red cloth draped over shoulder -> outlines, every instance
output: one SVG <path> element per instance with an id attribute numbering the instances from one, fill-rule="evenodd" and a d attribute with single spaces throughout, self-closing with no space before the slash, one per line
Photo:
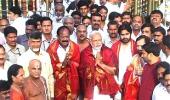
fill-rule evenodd
<path id="1" fill-rule="evenodd" d="M 123 88 L 122 94 L 123 100 L 137 100 L 138 96 L 139 89 L 140 85 L 139 81 L 139 77 L 134 75 L 134 66 L 131 64 L 130 64 L 127 69 L 124 75 L 124 77 L 122 85 L 122 90 Z"/>
<path id="2" fill-rule="evenodd" d="M 121 45 L 121 41 L 120 40 L 118 41 L 114 44 L 113 44 L 111 48 L 114 54 L 116 55 L 117 63 L 119 63 L 119 53 Z M 136 54 L 137 54 L 137 46 L 134 40 L 131 39 L 130 41 L 131 43 L 131 48 L 132 56 Z M 117 72 L 118 74 L 119 69 L 118 67 Z"/>
<path id="3" fill-rule="evenodd" d="M 93 98 L 93 94 L 94 86 L 97 85 L 99 89 L 100 94 L 106 94 L 111 96 L 114 97 L 114 96 L 119 89 L 119 87 L 115 80 L 113 75 L 109 73 L 108 73 L 98 66 L 95 66 L 95 59 L 92 53 L 92 48 L 93 47 L 89 46 L 81 52 L 81 56 L 80 67 L 79 66 L 80 79 L 81 77 L 83 82 L 84 97 L 87 98 L 91 99 Z M 112 67 L 115 67 L 115 63 L 116 63 L 115 59 L 115 55 L 113 54 L 112 50 L 103 45 L 101 49 L 102 62 Z M 101 77 L 98 77 L 99 76 Z"/>
<path id="4" fill-rule="evenodd" d="M 10 91 L 10 100 L 25 100 L 24 97 L 23 93 L 11 88 Z"/>
<path id="5" fill-rule="evenodd" d="M 52 67 L 53 65 L 54 76 L 56 80 L 55 83 L 55 87 L 54 91 L 55 89 L 54 95 L 55 93 L 54 97 L 58 100 L 62 99 L 63 100 L 67 99 L 67 95 L 69 89 L 71 91 L 71 94 L 76 94 L 77 96 L 79 89 L 79 79 L 77 69 L 78 65 L 79 67 L 80 55 L 79 46 L 73 42 L 71 41 L 70 40 L 70 45 L 69 52 L 71 52 L 70 62 L 65 68 L 61 68 L 61 62 L 60 62 L 57 54 L 57 50 L 59 46 L 59 41 L 57 40 L 55 41 L 51 44 L 50 45 L 48 49 L 47 50 L 48 54 L 49 53 L 51 59 Z M 67 88 L 69 88 L 69 87 L 65 84 L 69 83 L 70 84 L 70 89 Z"/>

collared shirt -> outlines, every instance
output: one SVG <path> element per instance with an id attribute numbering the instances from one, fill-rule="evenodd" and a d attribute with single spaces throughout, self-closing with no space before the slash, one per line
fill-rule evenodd
<path id="1" fill-rule="evenodd" d="M 16 44 L 16 46 L 13 50 L 7 43 L 3 45 L 5 49 L 6 53 L 6 57 L 7 55 L 6 59 L 12 63 L 13 63 L 13 64 L 17 62 L 17 59 L 20 55 L 21 57 L 21 54 L 25 52 L 25 50 L 24 46 L 20 45 L 21 44 Z"/>
<path id="2" fill-rule="evenodd" d="M 135 42 L 137 38 L 141 35 L 142 35 L 142 34 L 141 30 L 136 37 L 132 31 L 131 38 L 131 40 L 132 38 Z"/>
<path id="3" fill-rule="evenodd" d="M 107 35 L 104 40 L 104 44 L 109 48 L 111 48 L 113 44 L 117 42 L 119 40 L 117 39 L 114 41 L 112 41 L 109 35 Z"/>
<path id="4" fill-rule="evenodd" d="M 48 53 L 42 50 L 41 49 L 39 55 L 37 55 L 30 49 L 29 49 L 18 58 L 17 63 L 18 64 L 22 66 L 23 66 L 24 71 L 25 73 L 25 77 L 29 76 L 29 72 L 28 69 L 29 63 L 32 59 L 36 59 L 40 60 L 41 64 L 42 64 L 42 68 L 41 75 L 45 78 L 47 85 L 48 91 L 48 95 L 52 97 L 54 97 L 54 82 L 53 71 L 51 63 L 51 61 L 50 57 Z"/>
<path id="5" fill-rule="evenodd" d="M 50 41 L 46 40 L 45 36 L 42 34 L 42 40 L 41 49 L 45 51 L 46 51 L 50 44 L 51 43 L 56 39 L 52 37 Z"/>
<path id="6" fill-rule="evenodd" d="M 160 82 L 154 89 L 152 96 L 152 100 L 169 100 L 170 98 L 170 93 L 168 93 L 166 88 L 167 87 L 163 86 Z"/>
<path id="7" fill-rule="evenodd" d="M 66 56 L 66 55 L 68 52 L 70 48 L 70 43 L 66 48 L 65 50 L 60 44 L 57 50 L 57 54 L 59 58 L 60 62 L 63 62 Z"/>
<path id="8" fill-rule="evenodd" d="M 0 74 L 0 80 L 6 80 L 7 81 L 8 80 L 7 76 L 7 72 L 9 68 L 9 67 L 13 64 L 7 61 L 6 60 L 3 67 L 4 68 L 0 67 L 0 72 L 1 76 Z"/>

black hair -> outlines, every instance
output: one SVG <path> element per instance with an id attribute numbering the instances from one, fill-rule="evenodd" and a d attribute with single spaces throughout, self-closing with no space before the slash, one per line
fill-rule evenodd
<path id="1" fill-rule="evenodd" d="M 71 33 L 70 29 L 66 26 L 62 26 L 58 28 L 57 32 L 57 36 L 59 36 L 62 31 L 66 29 L 67 31 L 68 29 L 69 33 Z"/>
<path id="2" fill-rule="evenodd" d="M 96 4 L 92 4 L 90 7 L 90 11 L 92 11 L 94 9 L 98 9 L 99 6 Z"/>
<path id="3" fill-rule="evenodd" d="M 40 32 L 33 32 L 29 35 L 29 39 L 42 39 L 42 33 Z"/>
<path id="4" fill-rule="evenodd" d="M 17 31 L 15 27 L 11 26 L 7 26 L 4 30 L 4 36 L 7 37 L 9 33 L 15 33 L 17 36 Z"/>
<path id="5" fill-rule="evenodd" d="M 136 42 L 142 39 L 146 40 L 145 41 L 145 44 L 151 42 L 151 39 L 148 37 L 144 35 L 139 36 L 136 40 Z"/>
<path id="6" fill-rule="evenodd" d="M 154 28 L 153 32 L 160 32 L 164 37 L 166 34 L 166 30 L 162 27 L 156 27 L 158 28 Z"/>
<path id="7" fill-rule="evenodd" d="M 118 17 L 122 17 L 120 16 L 122 15 L 116 12 L 112 12 L 110 13 L 108 19 L 109 17 L 109 21 L 113 20 Z"/>
<path id="8" fill-rule="evenodd" d="M 107 25 L 108 29 L 110 25 L 116 25 L 117 29 L 119 27 L 118 23 L 115 21 L 109 21 Z"/>
<path id="9" fill-rule="evenodd" d="M 25 26 L 29 25 L 33 25 L 35 29 L 37 28 L 37 24 L 35 20 L 33 19 L 28 19 L 25 24 L 27 25 Z"/>
<path id="10" fill-rule="evenodd" d="M 122 13 L 122 16 L 129 15 L 132 20 L 132 14 L 129 12 L 126 11 Z"/>
<path id="11" fill-rule="evenodd" d="M 82 22 L 86 19 L 92 20 L 91 19 L 89 16 L 84 16 L 83 15 Z"/>
<path id="12" fill-rule="evenodd" d="M 74 15 L 77 15 L 81 17 L 81 13 L 78 11 L 73 11 L 71 14 L 72 18 Z"/>
<path id="13" fill-rule="evenodd" d="M 14 12 L 12 13 L 19 15 L 17 16 L 21 16 L 22 11 L 21 10 L 19 6 L 14 6 L 10 8 L 9 11 Z"/>
<path id="14" fill-rule="evenodd" d="M 132 29 L 130 25 L 131 24 L 125 23 L 121 25 L 120 25 L 118 29 L 118 33 L 121 34 L 122 30 L 126 30 L 131 34 L 132 33 Z"/>
<path id="15" fill-rule="evenodd" d="M 169 74 L 170 74 L 170 69 L 169 68 L 163 73 L 163 77 L 165 80 L 165 76 Z"/>
<path id="16" fill-rule="evenodd" d="M 94 13 L 92 14 L 91 15 L 91 20 L 93 16 L 96 16 L 101 17 L 102 20 L 102 16 L 98 13 Z"/>
<path id="17" fill-rule="evenodd" d="M 151 16 L 153 14 L 157 14 L 161 15 L 161 18 L 163 18 L 163 13 L 159 10 L 153 10 L 150 15 Z"/>
<path id="18" fill-rule="evenodd" d="M 10 86 L 11 86 L 13 82 L 12 77 L 13 76 L 17 76 L 19 72 L 19 69 L 24 68 L 22 66 L 17 64 L 14 64 L 10 66 L 7 73 L 8 77 L 8 82 Z"/>
<path id="19" fill-rule="evenodd" d="M 168 47 L 170 50 L 170 35 L 166 35 L 168 36 L 164 36 L 162 41 L 164 45 Z"/>
<path id="20" fill-rule="evenodd" d="M 9 85 L 8 81 L 2 80 L 0 80 L 0 92 L 3 91 L 9 90 L 10 89 L 10 85 Z"/>
<path id="21" fill-rule="evenodd" d="M 156 68 L 157 70 L 162 67 L 163 69 L 164 67 L 165 71 L 169 69 L 170 69 L 170 67 L 169 63 L 168 63 L 164 61 L 161 62 L 156 65 Z"/>
<path id="22" fill-rule="evenodd" d="M 99 6 L 97 9 L 97 13 L 98 12 L 103 9 L 107 11 L 108 13 L 108 10 L 106 6 L 102 5 L 103 6 Z"/>
<path id="23" fill-rule="evenodd" d="M 50 17 L 42 17 L 40 21 L 40 22 L 42 26 L 43 21 L 50 21 L 52 25 L 52 21 Z"/>
<path id="24" fill-rule="evenodd" d="M 152 54 L 158 57 L 160 54 L 160 50 L 161 50 L 157 44 L 152 42 L 150 42 L 148 43 L 143 45 L 142 48 L 148 53 L 154 53 Z"/>
<path id="25" fill-rule="evenodd" d="M 145 23 L 141 26 L 141 30 L 142 30 L 146 27 L 150 27 L 151 33 L 153 33 L 154 27 L 151 23 Z"/>
<path id="26" fill-rule="evenodd" d="M 89 7 L 89 3 L 90 4 L 87 0 L 80 0 L 77 4 L 77 8 L 79 9 L 83 6 L 85 6 Z"/>
<path id="27" fill-rule="evenodd" d="M 29 17 L 37 21 L 41 21 L 42 16 L 41 16 L 38 14 L 35 13 L 31 16 Z"/>
<path id="28" fill-rule="evenodd" d="M 5 52 L 5 50 L 4 46 L 0 44 L 0 48 L 2 48 Z"/>

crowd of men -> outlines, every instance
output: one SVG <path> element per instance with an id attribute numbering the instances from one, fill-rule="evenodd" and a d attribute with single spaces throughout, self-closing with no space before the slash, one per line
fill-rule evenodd
<path id="1" fill-rule="evenodd" d="M 124 3 L 120 0 L 102 0 L 98 3 L 85 0 L 73 1 L 66 9 L 64 4 L 65 0 L 54 0 L 55 10 L 55 16 L 41 16 L 36 13 L 26 19 L 22 17 L 22 13 L 19 7 L 15 6 L 9 9 L 9 18 L 0 18 L 0 100 L 82 100 L 169 100 L 170 96 L 170 28 L 163 25 L 163 13 L 159 10 L 152 10 L 148 19 L 143 18 L 143 16 L 137 15 L 132 16 L 130 12 L 126 12 L 130 6 L 128 3 Z"/>

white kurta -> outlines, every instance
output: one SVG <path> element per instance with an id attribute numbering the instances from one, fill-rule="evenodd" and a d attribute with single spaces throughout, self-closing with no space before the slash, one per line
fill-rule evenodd
<path id="1" fill-rule="evenodd" d="M 119 84 L 121 84 L 123 79 L 124 73 L 125 73 L 128 66 L 128 64 L 129 66 L 132 60 L 131 44 L 132 43 L 129 43 L 127 47 L 126 45 L 126 47 L 121 44 L 120 50 L 119 53 L 119 74 L 118 78 Z"/>
<path id="2" fill-rule="evenodd" d="M 6 80 L 7 81 L 8 80 L 7 76 L 7 72 L 9 68 L 9 67 L 13 64 L 7 61 L 5 61 L 4 66 L 4 68 L 1 68 L 0 66 L 0 72 L 1 76 L 0 74 L 0 80 Z"/>
<path id="3" fill-rule="evenodd" d="M 112 100 L 114 99 L 109 96 L 111 95 L 105 95 L 99 94 L 99 89 L 96 85 L 94 88 L 93 96 L 93 100 Z"/>
<path id="4" fill-rule="evenodd" d="M 165 87 L 160 83 L 154 88 L 154 90 L 152 96 L 152 100 L 170 100 L 170 93 L 168 93 Z"/>

